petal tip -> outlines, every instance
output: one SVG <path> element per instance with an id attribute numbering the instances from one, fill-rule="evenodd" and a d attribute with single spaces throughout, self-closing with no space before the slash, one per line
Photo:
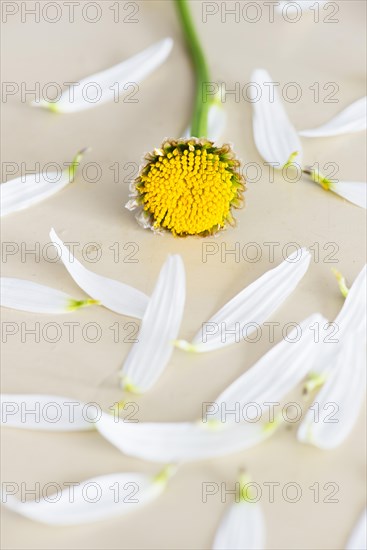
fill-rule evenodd
<path id="1" fill-rule="evenodd" d="M 193 352 L 193 353 L 197 351 L 196 346 L 189 342 L 185 340 L 173 340 L 172 343 L 173 346 L 184 351 L 189 352 Z"/>

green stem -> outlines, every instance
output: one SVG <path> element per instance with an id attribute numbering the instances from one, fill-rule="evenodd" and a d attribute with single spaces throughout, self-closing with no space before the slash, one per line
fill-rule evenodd
<path id="1" fill-rule="evenodd" d="M 195 69 L 196 77 L 196 96 L 191 128 L 191 136 L 200 138 L 206 137 L 207 133 L 208 114 L 209 108 L 209 103 L 203 96 L 205 84 L 210 81 L 209 72 L 204 54 L 192 19 L 189 6 L 187 0 L 175 0 L 180 20 L 187 44 L 190 51 Z"/>

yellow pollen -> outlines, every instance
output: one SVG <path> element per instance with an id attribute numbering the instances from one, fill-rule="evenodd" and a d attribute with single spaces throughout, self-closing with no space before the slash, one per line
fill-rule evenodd
<path id="1" fill-rule="evenodd" d="M 211 142 L 196 142 L 191 140 L 186 142 L 172 142 L 173 146 L 154 150 L 155 154 L 138 178 L 137 188 L 144 211 L 152 218 L 153 228 L 157 229 L 163 227 L 178 236 L 193 235 L 200 235 L 214 232 L 224 227 L 231 218 L 231 206 L 238 200 L 239 190 L 243 190 L 242 178 L 235 170 L 239 163 L 230 156 L 226 157 L 227 149 L 216 149 Z"/>

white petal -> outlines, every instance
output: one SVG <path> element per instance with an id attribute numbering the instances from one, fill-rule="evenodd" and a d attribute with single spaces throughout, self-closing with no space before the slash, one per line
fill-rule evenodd
<path id="1" fill-rule="evenodd" d="M 366 550 L 367 546 L 367 509 L 365 509 L 362 514 L 354 528 L 348 540 L 345 550 Z"/>
<path id="2" fill-rule="evenodd" d="M 262 512 L 258 503 L 243 500 L 232 504 L 226 513 L 216 533 L 213 546 L 213 550 L 262 550 L 265 546 L 265 524 Z"/>
<path id="3" fill-rule="evenodd" d="M 163 423 L 131 423 L 115 422 L 112 416 L 104 414 L 100 420 L 96 423 L 96 427 L 103 437 L 125 454 L 154 462 L 173 463 L 198 460 L 226 455 L 252 447 L 261 442 L 273 432 L 272 427 L 276 428 L 275 423 L 270 427 L 259 422 L 257 423 L 236 424 L 212 427 L 201 422 Z"/>
<path id="4" fill-rule="evenodd" d="M 214 400 L 215 405 L 210 410 L 214 412 L 208 414 L 208 419 L 216 419 L 220 421 L 241 421 L 232 414 L 225 415 L 226 411 L 241 410 L 249 403 L 255 403 L 265 411 L 264 403 L 270 402 L 274 403 L 279 402 L 306 376 L 313 367 L 313 363 L 320 352 L 320 344 L 315 342 L 315 324 L 324 326 L 328 321 L 319 314 L 314 314 L 301 323 L 283 340 L 275 346 L 247 371 L 235 381 Z"/>
<path id="5" fill-rule="evenodd" d="M 278 426 L 279 422 L 267 423 L 262 422 L 221 425 L 211 425 L 202 421 L 174 423 L 129 423 L 101 411 L 95 405 L 82 403 L 70 398 L 42 395 L 25 395 L 3 394 L 2 399 L 2 411 L 1 422 L 3 426 L 17 428 L 52 431 L 75 431 L 95 429 L 109 442 L 125 454 L 153 462 L 174 463 L 198 460 L 226 455 L 249 448 L 262 442 L 273 433 Z M 56 422 L 52 420 L 56 415 L 55 411 L 59 411 L 59 417 Z"/>
<path id="6" fill-rule="evenodd" d="M 53 494 L 48 494 L 46 498 L 32 501 L 20 500 L 13 496 L 2 492 L 2 502 L 5 507 L 23 516 L 38 522 L 49 525 L 73 525 L 98 521 L 126 514 L 138 509 L 143 505 L 153 500 L 162 493 L 166 485 L 165 481 L 140 473 L 114 473 L 85 480 L 65 489 L 60 489 Z"/>
<path id="7" fill-rule="evenodd" d="M 334 322 L 338 329 L 341 335 L 348 333 L 357 333 L 366 334 L 366 297 L 367 275 L 367 265 L 365 265 L 360 272 L 349 290 L 349 291 L 342 308 Z"/>
<path id="8" fill-rule="evenodd" d="M 293 253 L 277 267 L 267 272 L 243 290 L 233 298 L 207 322 L 203 324 L 202 328 L 193 339 L 192 343 L 188 344 L 184 341 L 177 341 L 176 346 L 189 351 L 204 352 L 213 350 L 233 344 L 240 339 L 246 325 L 250 324 L 246 333 L 247 337 L 274 312 L 292 292 L 304 275 L 308 268 L 311 256 L 307 250 L 303 248 Z"/>
<path id="9" fill-rule="evenodd" d="M 67 270 L 76 283 L 90 296 L 94 299 L 99 301 L 105 307 L 117 313 L 138 318 L 142 318 L 148 304 L 149 298 L 143 293 L 135 288 L 115 280 L 110 279 L 87 270 L 73 255 L 66 247 L 56 233 L 54 229 L 51 228 L 50 237 L 55 246 L 62 261 Z"/>
<path id="10" fill-rule="evenodd" d="M 350 182 L 340 181 L 338 182 L 333 182 L 330 187 L 330 190 L 354 204 L 363 208 L 367 208 L 367 182 Z"/>
<path id="11" fill-rule="evenodd" d="M 182 259 L 177 255 L 169 257 L 162 268 L 155 288 L 144 315 L 138 338 L 138 342 L 133 345 L 120 372 L 123 387 L 137 393 L 145 392 L 153 386 L 169 362 L 174 347 L 173 342 L 177 337 L 181 323 L 185 301 L 185 271 Z"/>
<path id="12" fill-rule="evenodd" d="M 271 86 L 273 82 L 270 75 L 264 69 L 257 69 L 252 73 L 251 82 L 257 84 L 257 87 L 253 86 L 250 89 L 252 94 L 253 116 L 253 128 L 255 144 L 259 153 L 266 162 L 273 163 L 279 163 L 275 168 L 280 169 L 287 163 L 293 153 L 298 152 L 298 154 L 295 158 L 295 162 L 300 165 L 302 164 L 302 148 L 300 140 L 296 131 L 288 117 L 278 94 L 276 87 Z"/>
<path id="13" fill-rule="evenodd" d="M 116 100 L 116 96 L 131 91 L 130 84 L 138 84 L 142 81 L 165 61 L 172 50 L 173 42 L 172 38 L 166 38 L 152 45 L 141 52 L 110 68 L 80 80 L 77 85 L 65 91 L 61 96 L 58 101 L 51 103 L 44 101 L 38 102 L 34 102 L 33 105 L 49 108 L 53 111 L 60 113 L 67 113 L 85 110 L 110 101 Z"/>
<path id="14" fill-rule="evenodd" d="M 218 141 L 222 134 L 225 128 L 227 121 L 227 116 L 222 103 L 218 100 L 212 102 L 209 108 L 208 117 L 208 124 L 207 139 L 214 142 Z M 185 131 L 183 137 L 187 139 L 193 137 L 191 132 L 191 128 L 189 126 Z"/>
<path id="15" fill-rule="evenodd" d="M 76 154 L 69 168 L 59 172 L 51 172 L 35 174 L 30 174 L 25 177 L 22 176 L 18 178 L 2 183 L 0 187 L 1 209 L 1 216 L 25 209 L 51 196 L 62 189 L 73 181 L 76 169 L 85 151 L 81 150 Z"/>
<path id="16" fill-rule="evenodd" d="M 215 142 L 219 140 L 225 128 L 227 121 L 227 116 L 222 103 L 217 101 L 213 103 L 209 109 L 208 118 L 208 127 L 207 138 L 210 140 Z"/>
<path id="17" fill-rule="evenodd" d="M 366 113 L 367 103 L 367 97 L 363 97 L 353 103 L 328 122 L 314 129 L 309 129 L 298 132 L 300 135 L 306 137 L 322 137 L 335 136 L 343 134 L 361 131 L 366 129 L 367 111 Z"/>
<path id="18" fill-rule="evenodd" d="M 366 375 L 366 351 L 365 338 L 359 333 L 345 335 L 338 343 L 331 344 L 336 347 L 332 358 L 335 367 L 329 372 L 329 376 L 306 415 L 298 430 L 297 436 L 300 441 L 312 444 L 322 449 L 332 449 L 340 445 L 349 435 L 358 417 L 365 393 Z"/>
<path id="19" fill-rule="evenodd" d="M 4 277 L 0 279 L 1 287 L 1 293 L 0 306 L 28 312 L 57 314 L 70 312 L 83 307 L 99 303 L 94 300 L 77 300 L 65 293 L 57 290 L 34 282 L 21 279 Z"/>
<path id="20" fill-rule="evenodd" d="M 54 431 L 79 431 L 95 429 L 94 421 L 103 413 L 95 406 L 89 406 L 74 399 L 60 396 L 29 394 L 24 395 L 20 394 L 1 394 L 1 414 L 0 421 L 3 426 L 14 428 Z"/>

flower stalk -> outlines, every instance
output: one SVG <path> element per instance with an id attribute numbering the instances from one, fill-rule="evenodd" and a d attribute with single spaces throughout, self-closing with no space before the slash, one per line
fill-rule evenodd
<path id="1" fill-rule="evenodd" d="M 176 6 L 182 28 L 192 59 L 196 75 L 196 93 L 194 109 L 192 120 L 191 129 L 192 137 L 199 137 L 197 138 L 207 137 L 208 123 L 209 101 L 204 101 L 203 94 L 204 84 L 210 81 L 209 71 L 202 47 L 191 16 L 189 5 L 187 0 L 176 0 Z"/>

